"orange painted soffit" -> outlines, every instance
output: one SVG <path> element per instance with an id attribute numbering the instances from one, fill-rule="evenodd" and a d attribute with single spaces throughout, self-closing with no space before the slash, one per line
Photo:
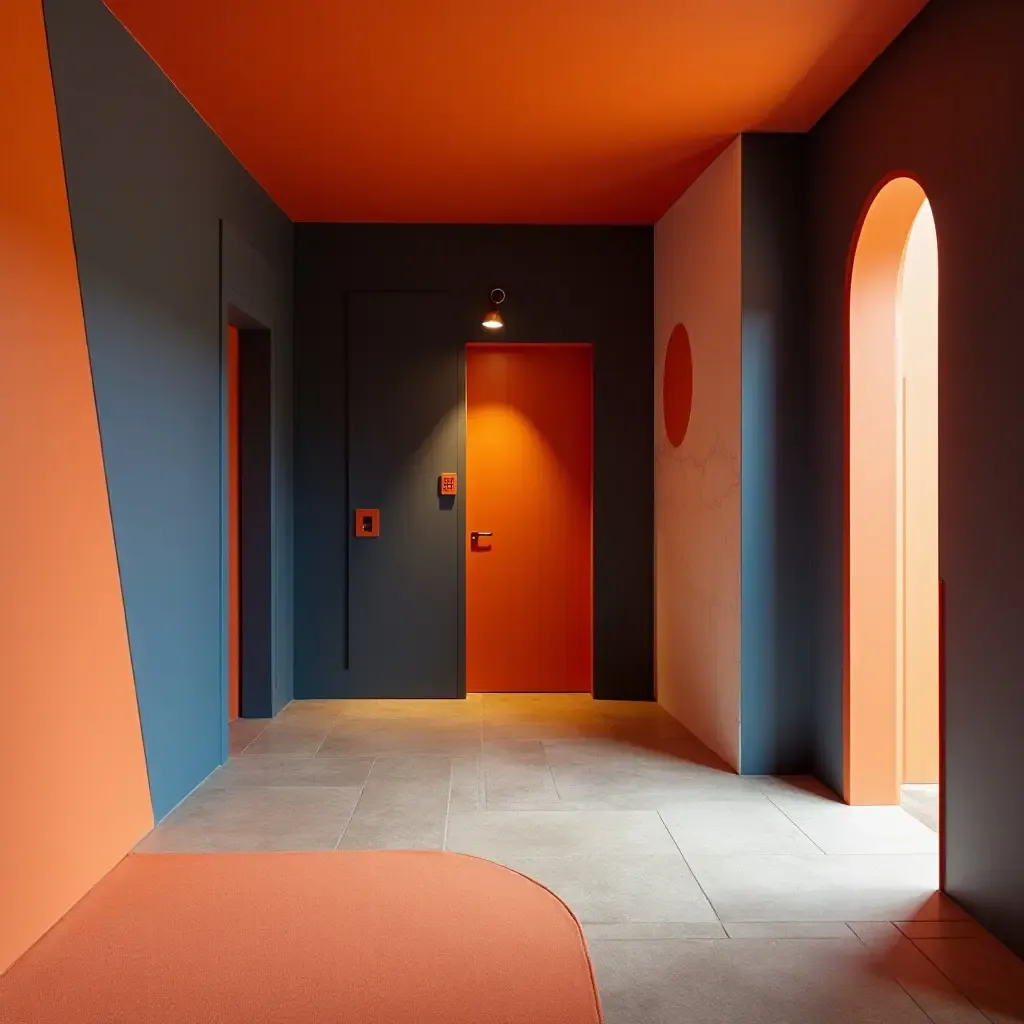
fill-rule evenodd
<path id="1" fill-rule="evenodd" d="M 358 4 L 345 0 L 107 0 L 107 4 L 260 183 L 295 221 L 581 223 L 653 223 L 738 132 L 752 130 L 801 131 L 810 128 L 923 6 L 926 0 L 521 0 L 512 6 L 469 0 L 393 0 Z"/>

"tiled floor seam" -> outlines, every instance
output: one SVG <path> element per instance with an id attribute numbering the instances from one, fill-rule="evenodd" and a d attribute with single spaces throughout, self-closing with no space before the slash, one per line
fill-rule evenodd
<path id="1" fill-rule="evenodd" d="M 973 1002 L 937 964 L 929 958 L 923 950 L 898 928 L 897 922 L 887 921 L 896 931 L 902 941 L 910 943 L 917 953 L 926 960 L 929 965 L 949 983 L 952 988 L 967 1004 L 975 1009 L 987 1020 L 995 1024 L 1000 1024 L 987 1014 L 984 1009 Z M 898 975 L 892 973 L 893 980 L 907 995 L 927 1019 L 935 1024 L 943 1024 L 932 1016 Z M 867 942 L 851 928 L 851 932 L 870 954 L 871 948 Z"/>
<path id="2" fill-rule="evenodd" d="M 342 712 L 339 710 L 332 721 L 319 745 L 317 747 L 312 756 L 315 758 L 323 747 L 341 718 Z"/>
<path id="3" fill-rule="evenodd" d="M 548 773 L 551 777 L 551 783 L 554 788 L 556 797 L 561 800 L 562 796 L 558 789 L 558 780 L 555 776 L 555 771 L 548 760 L 548 748 L 541 742 L 541 750 L 544 751 L 544 766 L 548 769 Z"/>
<path id="4" fill-rule="evenodd" d="M 722 935 L 648 935 L 640 939 L 633 936 L 623 937 L 603 936 L 597 941 L 690 942 L 764 942 L 768 941 L 803 942 L 809 941 L 818 942 L 829 941 L 848 942 L 853 938 L 864 944 L 846 922 L 838 921 L 792 922 L 797 924 L 844 925 L 847 929 L 847 934 L 843 935 L 832 934 L 778 935 L 767 934 L 752 936 L 734 935 L 729 932 L 730 925 L 744 924 L 748 922 L 719 922 L 722 931 Z M 632 925 L 640 926 L 649 925 L 654 926 L 689 925 L 694 923 L 689 921 L 602 921 L 585 920 L 581 921 L 583 927 Z M 751 922 L 760 925 L 770 925 L 774 922 Z M 791 922 L 776 922 L 784 924 Z"/>
<path id="5" fill-rule="evenodd" d="M 837 939 L 844 942 L 857 937 L 847 921 L 815 921 L 780 921 L 776 922 L 758 921 L 749 922 L 739 921 L 723 921 L 722 926 L 728 938 L 737 941 L 796 941 L 805 940 L 822 941 L 828 939 Z M 744 925 L 754 925 L 768 929 L 774 926 L 792 925 L 797 927 L 809 926 L 811 930 L 806 934 L 771 934 L 767 931 L 762 935 L 733 935 L 729 929 Z M 839 935 L 819 933 L 814 935 L 813 930 L 841 925 L 846 929 L 846 934 Z"/>
<path id="6" fill-rule="evenodd" d="M 830 856 L 800 825 L 791 815 L 786 812 L 785 808 L 775 801 L 767 790 L 762 790 L 766 798 L 774 806 L 780 811 L 786 819 L 790 821 L 799 832 L 807 838 L 809 842 L 825 856 Z"/>
<path id="7" fill-rule="evenodd" d="M 442 851 L 447 850 L 448 829 L 451 811 L 451 806 L 455 767 L 454 760 L 450 758 L 449 763 L 449 783 L 448 794 L 441 847 Z"/>
<path id="8" fill-rule="evenodd" d="M 973 1007 L 992 1024 L 1006 1024 L 1006 1018 L 1001 1022 L 986 1011 L 984 1007 L 974 1002 L 940 966 L 911 938 L 900 931 L 901 936 L 912 945 L 915 950 L 936 970 L 969 1005 Z M 895 922 L 890 922 L 898 929 Z"/>
<path id="9" fill-rule="evenodd" d="M 668 834 L 680 856 L 694 880 L 700 891 L 711 908 L 717 921 L 722 925 L 722 920 L 717 908 L 711 899 L 697 875 L 683 853 L 674 835 L 667 825 L 659 809 L 656 813 L 661 824 Z"/>
<path id="10" fill-rule="evenodd" d="M 339 850 L 342 842 L 365 792 L 366 786 L 375 765 L 378 759 L 374 757 L 361 786 L 359 795 L 350 812 L 335 844 L 334 849 Z"/>
<path id="11" fill-rule="evenodd" d="M 266 729 L 266 723 L 258 733 L 254 734 L 242 748 L 236 752 L 231 752 L 229 748 L 229 760 L 233 757 L 241 756 L 261 736 Z"/>
<path id="12" fill-rule="evenodd" d="M 547 745 L 541 741 L 541 749 L 544 755 L 545 765 L 549 773 L 556 796 L 559 800 L 563 799 L 559 790 L 556 776 L 548 757 L 548 752 Z"/>

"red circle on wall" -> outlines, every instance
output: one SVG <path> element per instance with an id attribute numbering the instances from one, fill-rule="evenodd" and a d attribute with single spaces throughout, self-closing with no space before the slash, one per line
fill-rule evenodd
<path id="1" fill-rule="evenodd" d="M 666 433 L 671 444 L 679 448 L 685 437 L 692 410 L 693 386 L 693 371 L 691 347 L 687 329 L 681 324 L 677 324 L 672 331 L 665 354 L 663 381 L 663 413 Z"/>

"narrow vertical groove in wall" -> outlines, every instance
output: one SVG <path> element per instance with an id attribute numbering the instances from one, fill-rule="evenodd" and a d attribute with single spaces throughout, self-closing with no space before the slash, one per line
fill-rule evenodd
<path id="1" fill-rule="evenodd" d="M 457 697 L 464 698 L 467 692 L 466 659 L 466 561 L 467 553 L 466 494 L 467 480 L 466 471 L 467 411 L 467 354 L 465 344 L 460 349 L 456 365 L 456 391 L 459 397 L 459 406 L 457 428 L 457 443 L 458 447 L 456 471 L 458 476 L 460 494 L 456 498 L 456 513 L 458 537 L 457 578 L 460 582 L 458 589 L 456 629 L 457 671 Z"/>
<path id="2" fill-rule="evenodd" d="M 228 461 L 227 446 L 230 442 L 227 429 L 227 385 L 226 333 L 228 328 L 224 292 L 224 218 L 218 218 L 218 325 L 220 341 L 220 397 L 219 420 L 221 427 L 220 458 L 221 493 L 220 512 L 220 561 L 221 573 L 220 596 L 220 703 L 222 707 L 227 707 L 230 670 L 228 640 L 230 611 L 229 544 L 228 532 L 229 528 Z M 222 764 L 228 760 L 230 746 L 228 729 L 227 722 L 221 732 L 221 744 L 220 759 Z"/>
<path id="3" fill-rule="evenodd" d="M 343 614 L 344 626 L 343 671 L 351 670 L 351 614 L 352 592 L 351 576 L 352 544 L 354 533 L 351 468 L 351 440 L 352 370 L 350 344 L 350 314 L 351 292 L 344 291 L 342 301 L 342 333 L 345 405 L 345 426 L 343 444 L 345 483 L 345 508 L 343 516 L 346 555 L 344 588 L 345 604 Z"/>

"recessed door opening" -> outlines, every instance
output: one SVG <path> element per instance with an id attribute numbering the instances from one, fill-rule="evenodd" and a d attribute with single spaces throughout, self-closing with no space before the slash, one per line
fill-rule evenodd
<path id="1" fill-rule="evenodd" d="M 466 687 L 468 692 L 592 692 L 592 504 L 593 478 L 592 353 L 589 345 L 479 344 L 467 345 L 466 537 Z"/>
<path id="2" fill-rule="evenodd" d="M 845 711 L 845 798 L 852 804 L 899 804 L 932 829 L 939 831 L 940 736 L 940 592 L 938 526 L 938 249 L 933 211 L 919 183 L 901 176 L 885 184 L 868 209 L 856 242 L 850 277 L 847 556 L 848 606 Z"/>
<path id="3" fill-rule="evenodd" d="M 225 367 L 226 379 L 227 461 L 228 584 L 228 721 L 232 722 L 240 717 L 240 622 L 239 521 L 239 364 L 239 329 L 230 323 L 227 328 Z"/>
<path id="4" fill-rule="evenodd" d="M 266 718 L 272 716 L 271 605 L 271 332 L 232 308 L 225 338 L 226 534 L 227 613 L 226 618 L 226 712 L 228 722 L 240 717 Z"/>

